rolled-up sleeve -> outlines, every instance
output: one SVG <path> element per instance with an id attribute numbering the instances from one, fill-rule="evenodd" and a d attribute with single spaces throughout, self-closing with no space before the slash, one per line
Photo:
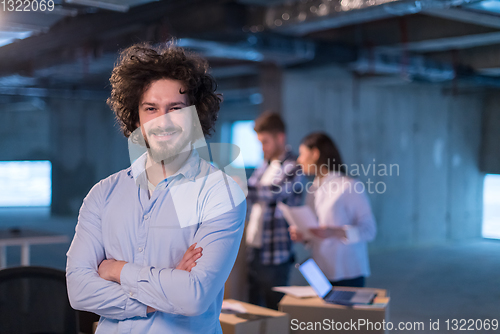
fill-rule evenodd
<path id="1" fill-rule="evenodd" d="M 126 294 L 120 284 L 102 279 L 98 273 L 98 266 L 105 257 L 105 253 L 102 238 L 100 212 L 102 203 L 101 188 L 101 183 L 97 183 L 92 189 L 84 200 L 79 215 L 74 238 L 67 253 L 67 261 L 66 274 L 68 294 L 71 305 L 74 309 L 89 311 L 108 318 L 120 320 L 136 317 L 146 317 L 147 306 Z"/>

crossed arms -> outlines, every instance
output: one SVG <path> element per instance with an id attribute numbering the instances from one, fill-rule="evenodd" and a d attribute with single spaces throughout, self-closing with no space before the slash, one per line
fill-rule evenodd
<path id="1" fill-rule="evenodd" d="M 194 248 L 187 251 L 182 261 L 174 268 L 157 268 L 153 266 L 125 262 L 120 259 L 106 259 L 100 217 L 103 200 L 99 187 L 95 186 L 85 199 L 81 209 L 74 239 L 67 254 L 67 269 L 66 273 L 69 299 L 73 308 L 92 312 L 108 318 L 120 320 L 136 317 L 146 317 L 148 310 L 190 316 L 196 316 L 205 312 L 220 292 L 231 270 L 237 255 L 242 234 L 246 209 L 245 201 L 229 211 L 201 223 L 192 241 L 203 250 L 203 256 L 199 257 Z"/>
<path id="2" fill-rule="evenodd" d="M 121 284 L 120 280 L 121 272 L 124 266 L 128 262 L 124 261 L 120 261 L 113 259 L 106 259 L 101 262 L 98 268 L 98 273 L 100 277 L 106 280 L 114 282 Z M 195 248 L 196 242 L 189 247 L 181 260 L 175 269 L 191 272 L 191 270 L 197 264 L 196 262 L 202 255 L 202 247 Z M 147 313 L 155 312 L 157 310 L 147 305 Z"/>

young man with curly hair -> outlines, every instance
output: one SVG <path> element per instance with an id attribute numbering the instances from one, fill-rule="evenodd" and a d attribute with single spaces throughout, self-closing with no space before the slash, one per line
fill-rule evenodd
<path id="1" fill-rule="evenodd" d="M 236 258 L 242 234 L 246 210 L 246 203 L 243 192 L 232 179 L 200 157 L 196 148 L 196 141 L 211 134 L 217 117 L 221 100 L 215 92 L 215 82 L 207 72 L 208 66 L 206 61 L 170 43 L 160 47 L 144 44 L 134 45 L 123 51 L 110 79 L 112 90 L 108 103 L 114 111 L 126 137 L 142 139 L 146 152 L 134 161 L 131 167 L 114 174 L 96 184 L 83 201 L 74 238 L 67 255 L 67 283 L 70 302 L 75 309 L 90 311 L 101 316 L 96 333 L 222 333 L 219 320 L 224 286 Z"/>

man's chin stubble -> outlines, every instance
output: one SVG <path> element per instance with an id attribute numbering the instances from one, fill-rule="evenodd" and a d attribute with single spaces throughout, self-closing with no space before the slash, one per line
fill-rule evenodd
<path id="1" fill-rule="evenodd" d="M 173 147 L 158 154 L 158 151 L 154 152 L 156 150 L 150 150 L 149 155 L 155 163 L 167 165 L 175 161 L 176 158 L 182 153 L 186 152 L 185 147 L 181 148 L 177 147 Z M 172 151 L 172 154 L 167 153 Z M 162 159 L 157 159 L 160 158 Z"/>

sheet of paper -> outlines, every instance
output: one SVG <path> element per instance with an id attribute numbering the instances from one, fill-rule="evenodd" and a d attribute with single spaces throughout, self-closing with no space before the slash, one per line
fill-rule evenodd
<path id="1" fill-rule="evenodd" d="M 262 203 L 258 202 L 253 204 L 250 213 L 246 231 L 246 244 L 253 247 L 258 248 L 262 248 L 263 223 L 265 210 L 265 206 Z"/>
<path id="2" fill-rule="evenodd" d="M 275 291 L 281 292 L 298 298 L 301 298 L 316 297 L 317 295 L 311 286 L 284 286 L 280 287 L 273 287 L 272 290 Z"/>
<path id="3" fill-rule="evenodd" d="M 345 225 L 344 227 L 346 234 L 347 238 L 344 240 L 342 241 L 346 244 L 349 244 L 356 243 L 360 241 L 359 231 L 357 227 L 352 226 L 348 225 Z"/>
<path id="4" fill-rule="evenodd" d="M 284 217 L 289 224 L 297 227 L 298 230 L 303 234 L 305 239 L 311 239 L 315 237 L 309 232 L 309 228 L 315 228 L 319 227 L 318 221 L 314 213 L 310 207 L 306 205 L 302 206 L 296 206 L 292 207 L 285 204 L 281 202 L 277 202 L 277 206 L 282 212 Z"/>
<path id="5" fill-rule="evenodd" d="M 233 311 L 237 313 L 247 313 L 247 311 L 245 307 L 241 303 L 231 302 L 224 300 L 222 304 L 222 310 L 226 310 Z"/>

